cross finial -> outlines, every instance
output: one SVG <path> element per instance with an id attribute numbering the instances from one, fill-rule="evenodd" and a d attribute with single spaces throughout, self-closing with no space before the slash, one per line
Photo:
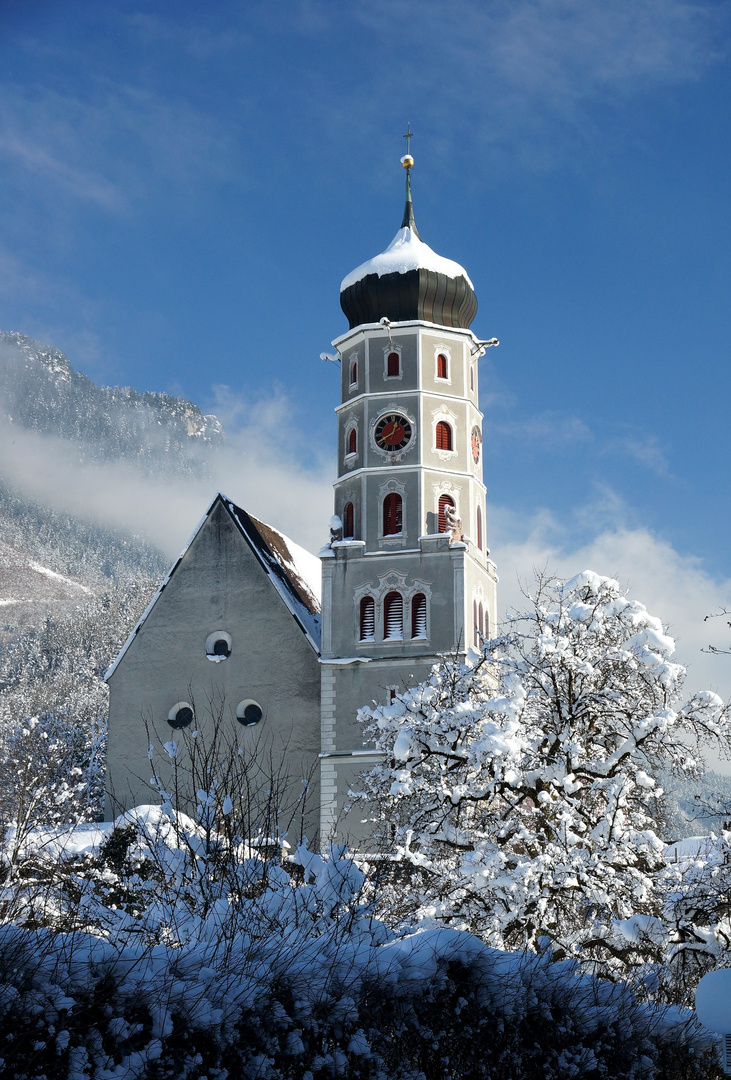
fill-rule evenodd
<path id="1" fill-rule="evenodd" d="M 410 129 L 410 121 L 407 125 L 407 133 L 403 136 L 407 141 L 407 155 L 411 154 L 410 153 L 410 141 L 414 134 Z"/>

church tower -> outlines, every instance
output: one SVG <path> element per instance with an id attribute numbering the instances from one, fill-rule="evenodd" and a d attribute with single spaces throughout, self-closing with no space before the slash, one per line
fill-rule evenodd
<path id="1" fill-rule="evenodd" d="M 349 274 L 342 283 L 340 299 L 350 330 L 333 342 L 341 357 L 341 403 L 338 407 L 338 473 L 334 488 L 335 514 L 339 520 L 330 545 L 322 551 L 321 827 L 323 838 L 335 830 L 356 840 L 363 839 L 362 810 L 344 814 L 349 789 L 357 786 L 357 775 L 379 758 L 365 747 L 356 711 L 372 701 L 384 703 L 426 678 L 441 653 L 465 653 L 495 626 L 497 573 L 485 544 L 485 488 L 482 476 L 482 416 L 478 404 L 478 359 L 496 340 L 480 342 L 469 328 L 478 308 L 470 277 L 460 265 L 435 253 L 421 238 L 415 223 L 411 193 L 412 157 L 408 153 L 401 161 L 406 171 L 406 204 L 401 227 L 387 249 Z"/>

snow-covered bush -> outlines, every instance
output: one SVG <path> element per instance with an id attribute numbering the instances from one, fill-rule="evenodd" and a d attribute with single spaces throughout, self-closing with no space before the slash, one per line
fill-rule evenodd
<path id="1" fill-rule="evenodd" d="M 549 942 L 556 957 L 576 957 L 593 970 L 616 976 L 637 965 L 663 961 L 667 937 L 660 880 L 663 869 L 663 792 L 656 778 L 660 770 L 694 776 L 702 767 L 703 744 L 731 748 L 728 710 L 714 693 L 698 693 L 682 701 L 683 668 L 671 660 L 675 643 L 642 604 L 623 595 L 616 581 L 586 571 L 565 584 L 540 580 L 529 611 L 510 620 L 507 634 L 487 643 L 471 665 L 446 658 L 426 683 L 402 695 L 391 705 L 361 710 L 361 721 L 386 760 L 367 775 L 361 795 L 372 807 L 377 826 L 395 827 L 397 859 L 402 862 L 397 910 L 471 929 L 495 947 L 544 949 Z"/>
<path id="2" fill-rule="evenodd" d="M 337 1077 L 371 1080 L 524 1080 L 607 1077 L 676 1080 L 714 1076 L 709 1039 L 683 1009 L 666 1009 L 640 1002 L 629 987 L 582 974 L 574 961 L 555 962 L 547 949 L 541 955 L 499 952 L 468 933 L 444 927 L 388 925 L 376 916 L 380 887 L 373 868 L 336 845 L 321 854 L 293 841 L 293 853 L 266 814 L 255 819 L 237 780 L 238 766 L 224 778 L 211 775 L 188 814 L 174 806 L 170 792 L 162 791 L 162 805 L 138 807 L 119 816 L 114 825 L 35 830 L 27 835 L 15 875 L 2 890 L 15 898 L 0 929 L 0 1067 L 18 1080 L 92 1080 L 227 1077 L 314 1080 Z M 165 750 L 175 764 L 182 755 L 171 745 Z"/>
<path id="3" fill-rule="evenodd" d="M 401 1080 L 444 1080 L 470 1077 L 488 1080 L 565 1080 L 568 1076 L 678 1080 L 716 1075 L 706 1053 L 713 1042 L 687 1011 L 640 1004 L 628 987 L 580 974 L 574 962 L 553 963 L 548 955 L 498 953 L 468 933 L 448 929 L 394 930 L 375 919 L 362 894 L 362 873 L 340 848 L 322 857 L 300 847 L 287 870 L 279 865 L 263 890 L 243 902 L 235 935 L 221 934 L 222 912 L 197 919 L 197 931 L 174 943 L 137 941 L 129 934 L 61 934 L 6 925 L 0 928 L 0 1063 L 4 1074 L 20 1080 L 135 1077 L 201 1080 L 205 1077 Z M 168 844 L 173 863 L 177 847 L 162 818 L 140 810 L 118 827 L 141 826 L 159 844 Z"/>

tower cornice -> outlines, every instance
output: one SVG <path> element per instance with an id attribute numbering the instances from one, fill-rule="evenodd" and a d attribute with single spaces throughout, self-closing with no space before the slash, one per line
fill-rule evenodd
<path id="1" fill-rule="evenodd" d="M 422 320 L 413 320 L 400 322 L 391 322 L 388 328 L 393 336 L 400 331 L 419 329 L 434 331 L 467 339 L 478 347 L 481 343 L 472 330 L 468 328 L 454 327 Z M 380 322 L 361 324 L 333 340 L 332 345 L 342 352 L 342 346 L 360 336 L 383 336 L 388 332 L 385 326 Z"/>

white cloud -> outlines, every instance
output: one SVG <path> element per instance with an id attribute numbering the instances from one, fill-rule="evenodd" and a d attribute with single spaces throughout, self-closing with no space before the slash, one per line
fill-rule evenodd
<path id="1" fill-rule="evenodd" d="M 394 100 L 410 111 L 418 135 L 428 128 L 431 155 L 436 165 L 453 174 L 456 149 L 468 147 L 472 162 L 487 158 L 492 174 L 515 166 L 541 172 L 562 164 L 586 141 L 599 140 L 606 151 L 617 138 L 629 136 L 612 132 L 607 116 L 627 99 L 653 89 L 698 79 L 727 53 L 728 8 L 710 2 L 679 0 L 460 0 L 446 5 L 440 0 L 372 0 L 356 7 L 355 14 L 378 38 L 373 47 L 383 53 L 378 83 L 370 86 L 367 102 L 361 84 L 351 106 L 337 120 L 348 127 L 355 109 L 360 117 L 393 112 Z M 597 102 L 609 108 L 600 117 L 594 109 Z"/>
<path id="2" fill-rule="evenodd" d="M 631 526 L 622 523 L 622 504 L 616 500 L 615 525 L 609 525 L 604 511 L 596 518 L 594 535 L 579 541 L 573 525 L 580 522 L 584 528 L 593 515 L 590 506 L 577 511 L 572 522 L 560 524 L 549 511 L 541 511 L 525 522 L 508 510 L 497 508 L 492 510 L 493 555 L 498 564 L 500 609 L 503 614 L 524 604 L 520 583 L 530 586 L 536 569 L 567 578 L 587 568 L 617 578 L 632 594 L 668 625 L 677 645 L 676 659 L 688 668 L 687 690 L 711 688 L 731 700 L 731 658 L 704 653 L 709 643 L 728 648 L 731 644 L 731 632 L 723 619 L 703 621 L 722 606 L 731 607 L 731 580 L 715 578 L 697 557 L 677 551 L 669 541 L 639 525 Z M 714 766 L 731 772 L 731 764 L 714 761 Z"/>
<path id="3" fill-rule="evenodd" d="M 6 184 L 14 180 L 23 192 L 30 179 L 49 198 L 70 198 L 83 207 L 90 204 L 116 215 L 128 214 L 131 207 L 164 179 L 167 194 L 180 189 L 189 197 L 192 184 L 233 175 L 236 152 L 234 135 L 220 119 L 185 100 L 120 81 L 112 84 L 89 73 L 84 96 L 34 86 L 32 94 L 4 78 L 0 100 L 0 160 L 4 162 Z M 239 112 L 244 115 L 246 105 L 241 101 Z"/>
<path id="4" fill-rule="evenodd" d="M 619 454 L 630 457 L 660 477 L 670 478 L 669 463 L 664 450 L 657 436 L 644 434 L 626 435 L 610 440 L 602 447 L 601 452 L 605 454 Z"/>
<path id="5" fill-rule="evenodd" d="M 585 442 L 592 439 L 592 433 L 588 425 L 578 417 L 562 416 L 557 413 L 545 412 L 513 420 L 494 421 L 490 425 L 490 437 L 496 436 L 505 438 L 509 441 L 524 444 L 526 440 L 549 441 L 553 443 L 564 443 Z"/>

